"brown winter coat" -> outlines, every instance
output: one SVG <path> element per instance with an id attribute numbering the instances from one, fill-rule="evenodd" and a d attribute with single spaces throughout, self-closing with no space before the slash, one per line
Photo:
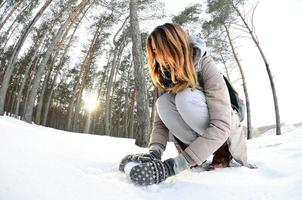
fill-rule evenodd
<path id="1" fill-rule="evenodd" d="M 247 167 L 247 156 L 246 141 L 243 130 L 240 124 L 238 113 L 231 108 L 231 104 L 227 87 L 222 75 L 218 70 L 213 60 L 210 56 L 204 56 L 200 66 L 195 70 L 199 74 L 203 82 L 198 84 L 203 86 L 202 89 L 205 94 L 209 112 L 209 125 L 204 134 L 198 138 L 182 151 L 182 153 L 192 166 L 201 164 L 221 146 L 227 141 L 230 153 L 237 162 Z M 149 146 L 156 143 L 166 146 L 169 137 L 169 131 L 158 115 L 156 110 L 153 126 L 153 128 L 150 139 Z M 158 94 L 159 96 L 165 92 L 161 90 Z"/>

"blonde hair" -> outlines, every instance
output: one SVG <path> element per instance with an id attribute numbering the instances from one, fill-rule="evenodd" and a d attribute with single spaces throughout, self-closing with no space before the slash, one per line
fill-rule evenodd
<path id="1" fill-rule="evenodd" d="M 154 85 L 163 89 L 170 93 L 176 93 L 188 87 L 195 88 L 197 83 L 197 79 L 193 63 L 193 48 L 188 35 L 178 24 L 166 23 L 155 28 L 150 34 L 147 39 L 146 47 L 147 51 L 149 71 L 151 76 L 151 79 Z M 164 59 L 170 67 L 171 75 L 171 80 L 175 85 L 170 88 L 165 86 L 161 81 L 161 71 L 163 71 Z M 152 48 L 152 41 L 155 46 L 156 50 L 156 54 Z"/>

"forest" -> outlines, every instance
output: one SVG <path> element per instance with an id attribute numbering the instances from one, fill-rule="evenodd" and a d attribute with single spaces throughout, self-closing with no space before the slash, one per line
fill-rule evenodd
<path id="1" fill-rule="evenodd" d="M 277 94 L 272 74 L 270 70 L 269 60 L 260 45 L 261 35 L 257 36 L 253 19 L 257 5 L 245 0 L 207 0 L 184 8 L 178 15 L 166 16 L 164 8 L 164 1 L 154 0 L 13 0 L 1 0 L 0 5 L 0 115 L 8 115 L 31 123 L 68 131 L 137 139 L 135 144 L 146 147 L 152 127 L 155 107 L 155 90 L 149 75 L 146 52 L 146 39 L 151 30 L 158 24 L 162 24 L 169 21 L 181 25 L 189 32 L 204 39 L 215 62 L 221 66 L 221 70 L 231 83 L 239 82 L 243 91 L 246 109 L 246 135 L 248 139 L 253 137 L 249 95 L 244 67 L 241 62 L 240 53 L 236 47 L 236 41 L 242 38 L 247 38 L 253 43 L 261 58 L 271 87 L 271 100 L 274 107 L 277 135 L 281 135 L 280 124 L 280 118 Z"/>

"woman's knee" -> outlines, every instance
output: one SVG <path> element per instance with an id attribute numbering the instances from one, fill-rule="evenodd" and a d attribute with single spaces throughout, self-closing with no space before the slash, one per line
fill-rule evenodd
<path id="1" fill-rule="evenodd" d="M 207 105 L 205 96 L 203 92 L 199 90 L 191 90 L 191 88 L 187 88 L 181 92 L 176 95 L 175 100 L 175 104 L 177 109 L 181 116 L 184 120 L 193 130 L 201 135 L 208 126 L 209 118 L 208 106 Z"/>
<path id="2" fill-rule="evenodd" d="M 156 101 L 156 108 L 158 113 L 161 113 L 170 108 L 175 107 L 174 97 L 172 97 L 172 94 L 166 93 L 165 93 L 159 97 L 158 98 Z"/>
<path id="3" fill-rule="evenodd" d="M 203 91 L 195 89 L 193 91 L 192 88 L 186 88 L 186 89 L 178 93 L 175 97 L 175 101 L 176 107 L 187 107 L 191 108 L 202 107 L 207 110 L 208 110 L 206 100 L 206 98 L 203 92 Z M 191 110 L 190 108 L 189 110 Z"/>

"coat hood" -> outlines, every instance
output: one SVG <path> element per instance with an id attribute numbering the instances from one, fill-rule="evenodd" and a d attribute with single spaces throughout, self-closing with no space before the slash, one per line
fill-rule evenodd
<path id="1" fill-rule="evenodd" d="M 200 71 L 202 66 L 203 57 L 207 51 L 206 45 L 204 41 L 204 40 L 199 37 L 191 35 L 189 37 L 191 42 L 193 46 L 193 52 L 194 50 L 193 56 L 194 54 L 193 62 L 194 60 L 194 66 L 196 70 L 196 71 Z"/>

